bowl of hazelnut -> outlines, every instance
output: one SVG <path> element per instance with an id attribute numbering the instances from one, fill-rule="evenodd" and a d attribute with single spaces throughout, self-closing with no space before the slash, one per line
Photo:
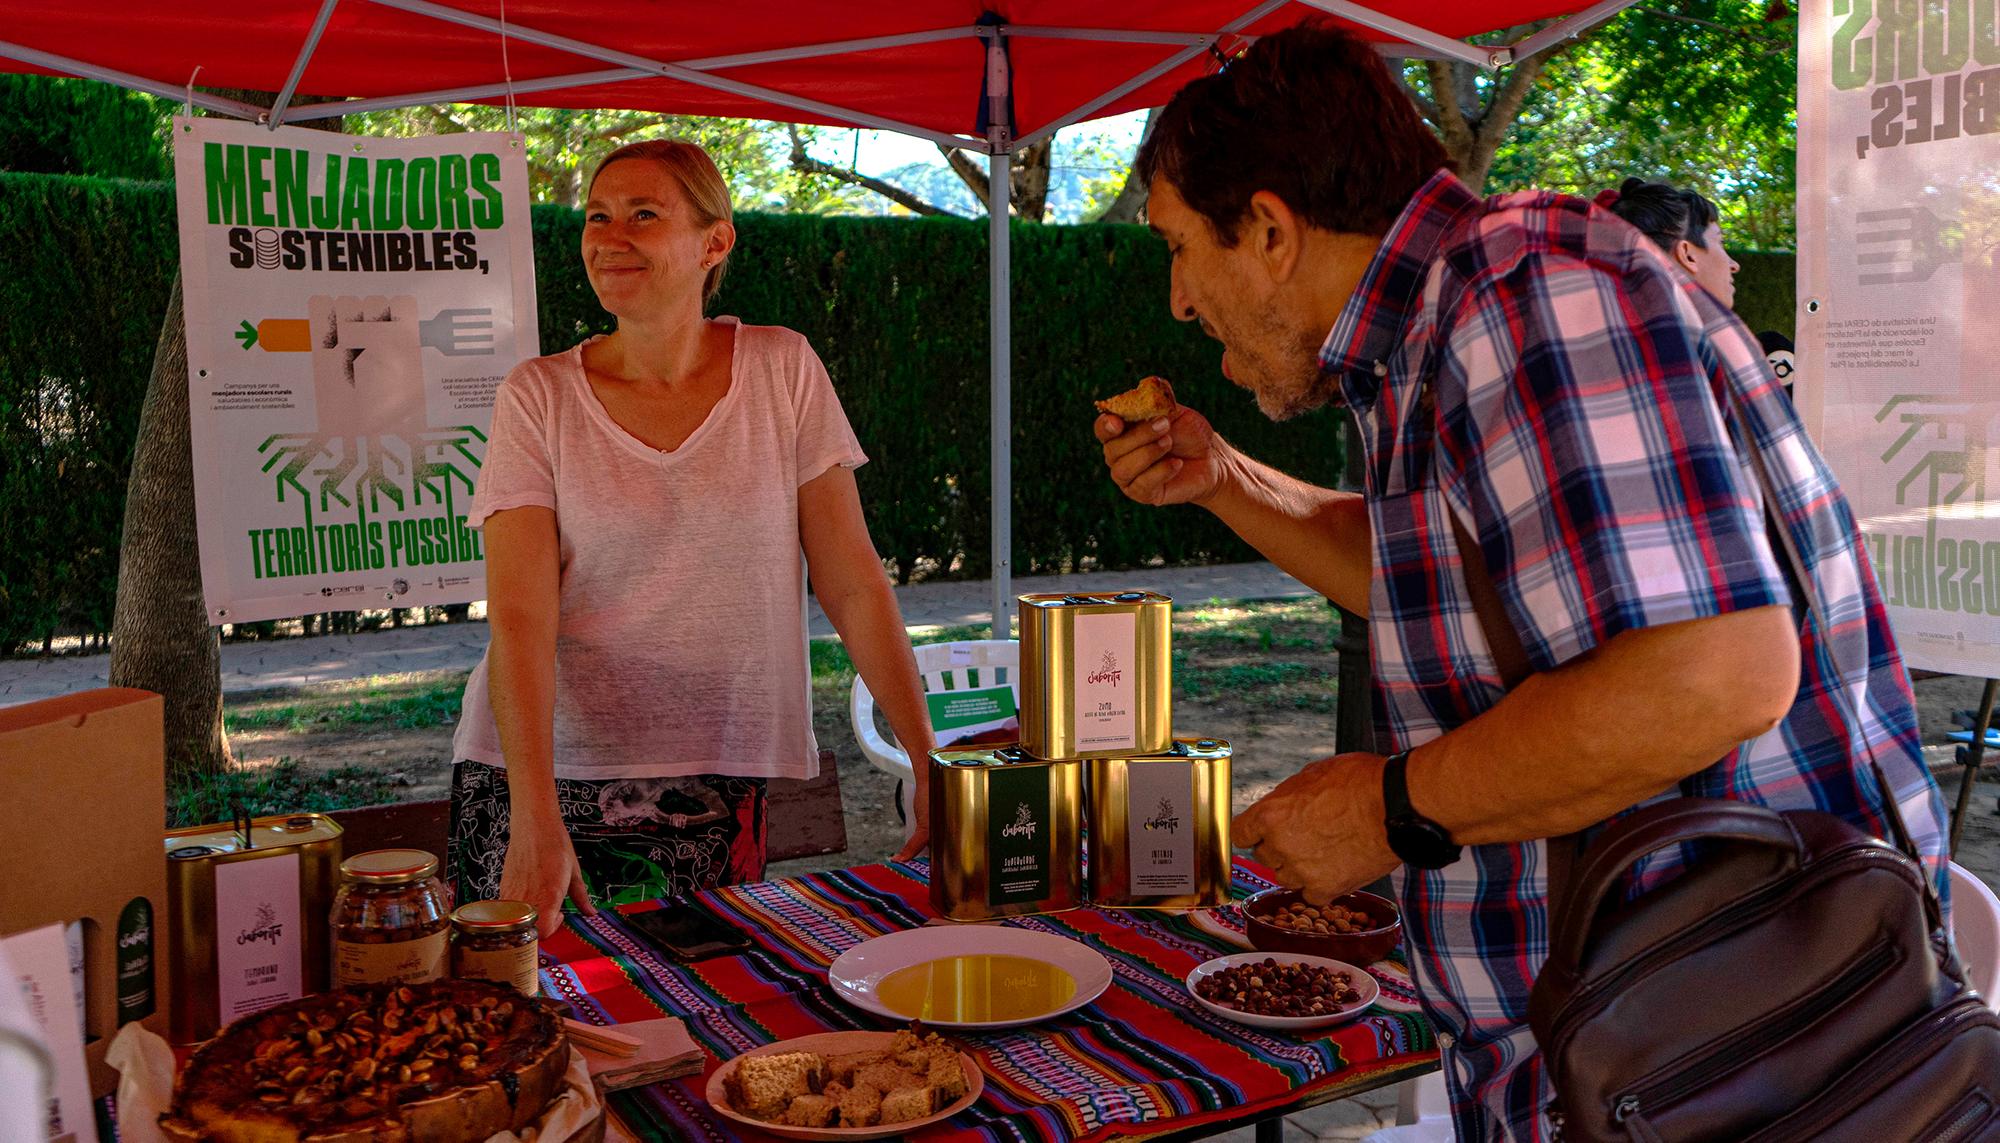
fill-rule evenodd
<path id="1" fill-rule="evenodd" d="M 1329 957 L 1364 966 L 1381 959 L 1397 947 L 1402 935 L 1399 909 L 1389 900 L 1372 892 L 1356 891 L 1337 897 L 1323 906 L 1312 905 L 1298 889 L 1275 888 L 1255 894 L 1243 902 L 1246 934 L 1252 947 L 1258 951 L 1299 953 Z"/>
<path id="2" fill-rule="evenodd" d="M 1356 1017 L 1374 1003 L 1380 993 L 1377 981 L 1361 968 L 1329 958 L 1291 953 L 1263 954 L 1248 952 L 1227 955 L 1207 961 L 1190 972 L 1185 983 L 1197 1002 L 1215 1014 L 1248 1025 L 1278 1031 L 1301 1032 Z"/>

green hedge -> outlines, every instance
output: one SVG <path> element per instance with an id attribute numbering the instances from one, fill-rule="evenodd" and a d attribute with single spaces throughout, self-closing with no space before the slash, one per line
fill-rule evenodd
<path id="1" fill-rule="evenodd" d="M 0 531 L 0 650 L 38 643 L 52 633 L 101 633 L 111 624 L 127 471 L 151 358 L 178 256 L 169 185 L 0 172 Z M 823 356 L 871 462 L 858 475 L 874 540 L 905 577 L 922 565 L 977 577 L 989 573 L 988 279 L 984 221 L 752 216 L 739 217 L 739 247 L 715 311 L 801 330 Z M 1325 412 L 1275 426 L 1219 374 L 1219 346 L 1167 312 L 1165 248 L 1140 227 L 1015 225 L 1014 234 L 1013 402 L 1014 550 L 1016 574 L 1065 570 L 1087 560 L 1113 568 L 1254 558 L 1255 554 L 1206 513 L 1189 507 L 1154 511 L 1123 500 L 1105 476 L 1090 426 L 1092 401 L 1153 372 L 1173 378 L 1180 395 L 1250 453 L 1309 479 L 1332 484 L 1340 471 L 1339 414 Z M 563 207 L 535 207 L 533 217 L 542 346 L 550 352 L 610 327 L 577 263 L 581 216 Z M 1790 255 L 1743 255 L 1737 306 L 1754 328 L 1792 329 Z"/>
<path id="2" fill-rule="evenodd" d="M 150 362 L 177 257 L 171 189 L 167 185 L 0 173 L 0 530 L 0 649 L 36 644 L 52 633 L 107 631 L 112 613 L 126 474 Z M 873 460 L 858 474 L 876 546 L 906 575 L 922 565 L 979 577 L 989 572 L 987 265 L 984 222 L 742 215 L 738 253 L 715 311 L 800 329 L 824 357 L 857 433 Z M 1167 313 L 1165 249 L 1140 227 L 1048 227 L 1023 224 L 1014 228 L 1014 549 L 1017 574 L 1067 569 L 1088 558 L 1107 568 L 1253 558 L 1254 553 L 1200 509 L 1151 510 L 1125 502 L 1105 476 L 1091 426 L 1091 402 L 1153 371 L 1173 378 L 1185 400 L 1211 414 L 1220 431 L 1261 457 L 1313 479 L 1332 482 L 1341 468 L 1335 413 L 1276 426 L 1218 374 L 1219 346 Z M 580 215 L 560 207 L 533 210 L 542 346 L 551 351 L 609 327 L 577 263 Z"/>
<path id="3" fill-rule="evenodd" d="M 1782 333 L 1788 338 L 1795 338 L 1796 307 L 1795 302 L 1795 255 L 1789 252 L 1729 251 L 1741 266 L 1735 280 L 1735 310 L 1752 332 L 1771 330 Z"/>

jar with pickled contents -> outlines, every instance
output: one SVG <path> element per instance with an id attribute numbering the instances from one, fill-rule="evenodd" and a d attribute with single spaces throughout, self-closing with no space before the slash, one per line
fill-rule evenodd
<path id="1" fill-rule="evenodd" d="M 538 995 L 538 957 L 537 910 L 526 901 L 484 900 L 463 904 L 452 913 L 451 974 L 456 978 L 486 980 L 511 986 L 529 998 Z"/>
<path id="2" fill-rule="evenodd" d="M 437 876 L 438 861 L 431 853 L 412 849 L 388 849 L 365 852 L 341 862 L 342 880 L 331 909 L 334 949 L 332 978 L 335 985 L 379 983 L 420 983 L 439 979 L 446 975 L 450 904 L 444 887 Z"/>

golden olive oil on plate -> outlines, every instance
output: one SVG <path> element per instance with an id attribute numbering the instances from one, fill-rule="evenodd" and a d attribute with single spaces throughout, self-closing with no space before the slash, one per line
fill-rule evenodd
<path id="1" fill-rule="evenodd" d="M 875 990 L 881 1004 L 909 1018 L 933 1021 L 975 1023 L 1024 1020 L 1057 1012 L 1076 992 L 1076 982 L 1068 972 L 1044 961 L 1009 955 L 970 954 L 949 956 L 898 969 L 885 976 Z"/>

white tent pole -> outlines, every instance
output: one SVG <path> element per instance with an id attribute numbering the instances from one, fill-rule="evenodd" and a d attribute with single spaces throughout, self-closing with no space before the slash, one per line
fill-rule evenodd
<path id="1" fill-rule="evenodd" d="M 504 33 L 513 41 L 530 43 L 606 62 L 646 70 L 663 77 L 820 115 L 865 127 L 901 132 L 952 147 L 964 147 L 964 138 L 897 120 L 695 70 L 509 22 Z M 370 0 L 382 6 L 500 35 L 502 29 L 498 20 L 424 0 Z"/>
<path id="2" fill-rule="evenodd" d="M 1481 67 L 1496 68 L 1510 61 L 1511 55 L 1508 49 L 1471 44 L 1427 29 L 1349 0 L 1300 0 L 1305 4 L 1367 28 L 1389 34 L 1412 43 L 1436 50 L 1448 58 L 1460 60 Z"/>
<path id="3" fill-rule="evenodd" d="M 993 609 L 992 639 L 1011 639 L 1012 590 L 1011 583 L 1011 241 L 1009 219 L 1011 176 L 1011 151 L 989 156 L 989 194 L 991 405 L 992 425 L 990 447 L 992 478 L 991 503 L 992 525 Z"/>
<path id="4" fill-rule="evenodd" d="M 1002 36 L 996 32 L 986 39 L 986 107 L 989 151 L 990 383 L 991 557 L 993 593 L 992 639 L 1010 639 L 1012 606 L 1011 563 L 1011 242 L 1010 227 L 1012 127 L 1010 65 Z"/>
<path id="5" fill-rule="evenodd" d="M 268 114 L 268 125 L 273 131 L 283 123 L 285 110 L 294 96 L 309 62 L 319 43 L 332 14 L 339 0 L 323 0 L 320 9 L 283 86 L 280 90 Z"/>
<path id="6" fill-rule="evenodd" d="M 1562 19 L 1511 46 L 1513 60 L 1524 59 L 1564 39 L 1571 38 L 1617 14 L 1633 4 L 1637 0 L 1604 0 L 1584 11 Z"/>
<path id="7" fill-rule="evenodd" d="M 1206 34 L 1188 41 L 1181 51 L 1175 52 L 1162 61 L 1017 140 L 1016 146 L 1027 146 L 1051 135 L 1062 128 L 1082 120 L 1100 108 L 1182 65 L 1207 50 L 1223 36 L 1233 34 L 1255 23 L 1284 5 L 1290 0 L 1261 0 L 1257 5 L 1223 26 L 1212 34 Z M 1045 35 L 1053 29 L 1041 29 Z"/>
<path id="8" fill-rule="evenodd" d="M 176 104 L 191 103 L 204 109 L 253 122 L 265 114 L 265 109 L 240 101 L 192 90 L 189 85 L 177 86 L 5 41 L 0 41 L 0 57 L 5 57 L 73 76 L 105 82 L 164 98 Z"/>
<path id="9" fill-rule="evenodd" d="M 655 72 L 634 68 L 614 68 L 605 70 L 487 84 L 464 88 L 444 89 L 387 96 L 300 105 L 287 110 L 283 120 L 288 123 L 431 104 L 469 102 L 505 96 L 511 91 L 517 95 L 547 90 L 605 85 L 629 79 L 654 77 Z"/>

